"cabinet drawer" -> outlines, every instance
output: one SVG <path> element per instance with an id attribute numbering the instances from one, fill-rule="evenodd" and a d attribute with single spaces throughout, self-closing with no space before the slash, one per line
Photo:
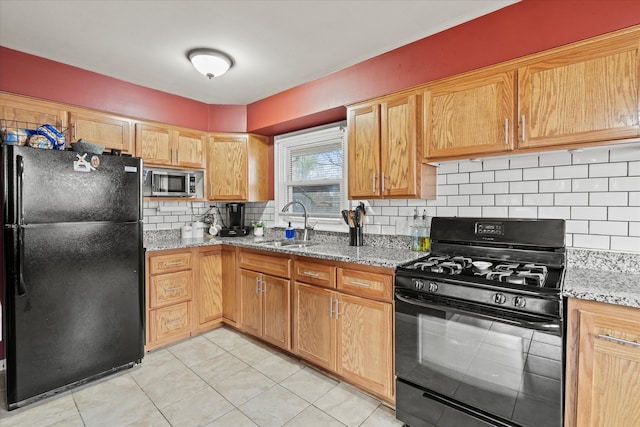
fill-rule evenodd
<path id="1" fill-rule="evenodd" d="M 192 296 L 192 274 L 191 270 L 187 270 L 174 273 L 151 276 L 150 297 L 149 304 L 151 308 L 155 308 L 190 300 Z"/>
<path id="2" fill-rule="evenodd" d="M 290 278 L 291 274 L 291 260 L 287 257 L 275 256 L 263 253 L 246 251 L 241 251 L 239 255 L 239 267 L 242 268 L 276 276 Z"/>
<path id="3" fill-rule="evenodd" d="M 162 255 L 154 255 L 149 258 L 149 266 L 151 275 L 173 272 L 183 270 L 190 269 L 192 265 L 192 259 L 190 250 L 185 252 Z"/>
<path id="4" fill-rule="evenodd" d="M 357 295 L 390 301 L 392 297 L 393 281 L 393 276 L 385 274 L 340 268 L 337 269 L 337 288 L 344 291 Z"/>
<path id="5" fill-rule="evenodd" d="M 178 304 L 150 311 L 150 326 L 151 342 L 178 335 L 184 334 L 188 335 L 190 332 L 190 321 L 191 317 L 190 308 L 190 303 L 184 303 Z"/>
<path id="6" fill-rule="evenodd" d="M 305 283 L 317 285 L 330 288 L 336 288 L 336 267 L 328 265 L 304 261 L 296 261 L 294 264 L 294 278 L 297 280 Z"/>

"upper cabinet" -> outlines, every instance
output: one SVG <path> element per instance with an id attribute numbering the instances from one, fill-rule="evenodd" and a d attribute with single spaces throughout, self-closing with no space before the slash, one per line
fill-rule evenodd
<path id="1" fill-rule="evenodd" d="M 536 61 L 518 68 L 519 111 L 520 129 L 518 133 L 518 147 L 536 147 L 620 139 L 638 136 L 640 41 L 637 33 L 621 37 L 617 37 L 594 43 L 589 43 L 539 57 Z"/>
<path id="2" fill-rule="evenodd" d="M 210 136 L 207 146 L 207 175 L 205 190 L 210 200 L 231 201 L 265 201 L 269 199 L 268 176 L 268 138 L 248 134 L 221 134 L 215 133 Z"/>
<path id="3" fill-rule="evenodd" d="M 7 123 L 7 126 L 14 127 L 21 127 L 27 124 L 33 125 L 50 124 L 55 126 L 62 130 L 68 127 L 67 112 L 63 106 L 57 104 L 15 95 L 0 93 L 0 118 L 13 123 Z M 20 122 L 25 124 L 18 124 L 14 122 Z"/>
<path id="4" fill-rule="evenodd" d="M 135 154 L 133 137 L 131 129 L 131 121 L 130 119 L 104 113 L 97 112 L 89 110 L 73 109 L 69 113 L 71 140 L 76 141 L 81 138 L 93 143 L 101 145 L 108 149 L 120 150 L 124 153 Z"/>
<path id="5" fill-rule="evenodd" d="M 484 153 L 496 153 L 512 150 L 514 146 L 515 117 L 515 71 L 492 72 L 476 73 L 459 78 L 440 82 L 427 86 L 423 93 L 424 101 L 424 157 L 429 160 L 446 157 L 466 156 Z"/>
<path id="6" fill-rule="evenodd" d="M 136 123 L 136 139 L 137 155 L 143 158 L 146 164 L 187 168 L 204 168 L 204 153 L 206 134 L 196 131 L 156 125 Z"/>
<path id="7" fill-rule="evenodd" d="M 435 198 L 435 168 L 421 163 L 421 142 L 418 124 L 420 105 L 418 101 L 419 96 L 413 92 L 391 96 L 365 103 L 348 107 L 348 165 L 349 175 L 348 182 L 350 199 L 393 198 Z"/>

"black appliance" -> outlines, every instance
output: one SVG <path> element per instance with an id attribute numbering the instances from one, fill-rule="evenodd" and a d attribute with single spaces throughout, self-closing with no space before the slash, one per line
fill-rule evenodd
<path id="1" fill-rule="evenodd" d="M 224 227 L 220 230 L 219 235 L 223 237 L 247 236 L 251 231 L 252 227 L 245 226 L 245 203 L 228 203 L 225 205 L 227 212 L 227 220 Z"/>
<path id="2" fill-rule="evenodd" d="M 562 219 L 498 219 L 434 217 L 431 229 L 431 253 L 397 268 L 395 279 L 395 323 L 396 417 L 410 427 L 435 426 L 505 426 L 558 427 L 563 426 L 565 318 L 561 293 L 565 267 L 565 225 Z"/>
<path id="3" fill-rule="evenodd" d="M 6 356 L 6 388 L 8 408 L 13 409 L 140 362 L 143 357 L 144 332 L 144 252 L 142 244 L 141 159 L 137 158 L 48 150 L 15 146 L 2 146 L 3 166 L 4 225 L 3 229 L 4 285 L 3 339 Z"/>

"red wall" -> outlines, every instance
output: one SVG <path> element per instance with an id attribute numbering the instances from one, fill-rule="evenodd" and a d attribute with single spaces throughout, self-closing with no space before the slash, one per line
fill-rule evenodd
<path id="1" fill-rule="evenodd" d="M 640 0 L 524 0 L 518 3 L 342 70 L 248 105 L 248 131 L 265 134 L 281 133 L 325 123 L 325 114 L 344 105 L 379 96 L 434 80 L 609 32 L 640 23 Z M 343 109 L 342 116 L 334 119 L 345 118 Z"/>

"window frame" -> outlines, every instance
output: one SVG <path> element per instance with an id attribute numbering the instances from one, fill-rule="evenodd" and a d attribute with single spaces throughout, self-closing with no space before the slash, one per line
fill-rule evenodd
<path id="1" fill-rule="evenodd" d="M 330 180 L 331 183 L 340 182 L 340 210 L 348 209 L 347 166 L 346 133 L 346 120 L 341 122 L 320 126 L 286 134 L 275 136 L 274 141 L 274 208 L 275 212 L 274 219 L 274 227 L 286 227 L 290 221 L 295 228 L 301 229 L 304 223 L 303 214 L 281 213 L 282 208 L 288 201 L 286 194 L 290 181 L 288 181 L 289 161 L 292 151 L 312 151 L 318 147 L 327 146 L 330 141 L 333 145 L 336 141 L 337 131 L 341 134 L 341 145 L 343 156 L 342 178 L 338 180 Z M 347 227 L 339 211 L 335 217 L 320 217 L 309 214 L 308 224 L 314 226 L 316 230 L 331 231 L 346 231 Z"/>

